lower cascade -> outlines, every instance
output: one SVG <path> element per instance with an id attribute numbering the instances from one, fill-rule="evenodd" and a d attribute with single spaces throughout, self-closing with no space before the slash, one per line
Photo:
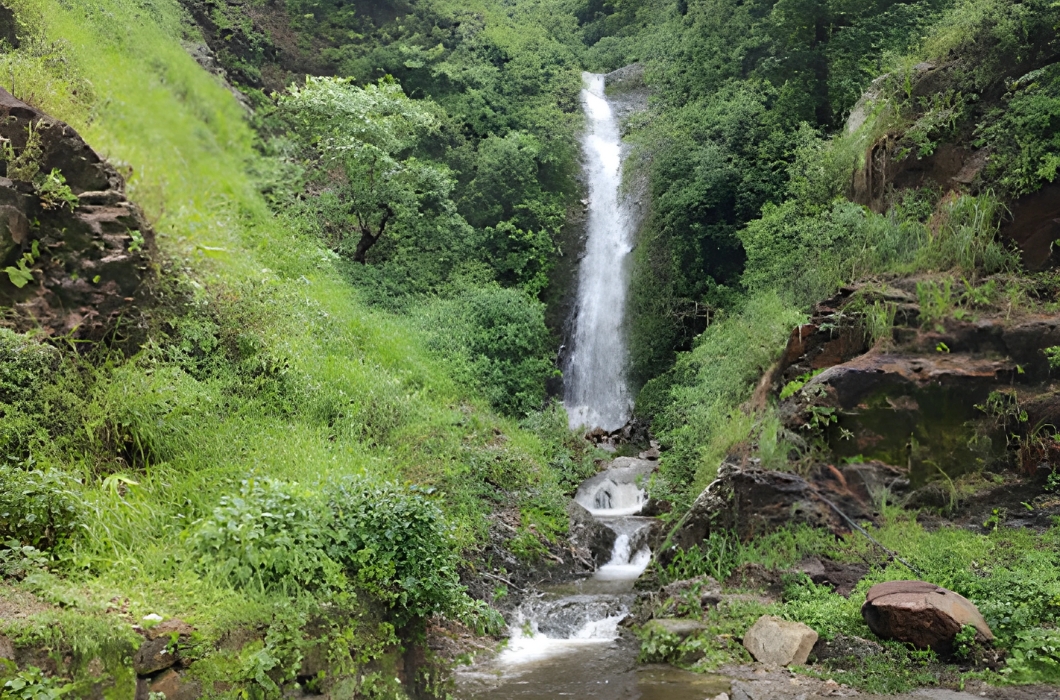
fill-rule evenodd
<path id="1" fill-rule="evenodd" d="M 529 595 L 511 616 L 508 644 L 487 668 L 464 672 L 461 678 L 462 698 L 549 698 L 567 695 L 582 697 L 649 697 L 638 691 L 636 675 L 632 670 L 636 655 L 635 644 L 622 644 L 620 622 L 629 615 L 635 596 L 633 584 L 649 565 L 652 555 L 647 538 L 657 520 L 639 515 L 648 501 L 641 483 L 656 466 L 652 461 L 619 457 L 612 467 L 581 483 L 574 500 L 591 514 L 592 521 L 612 531 L 614 538 L 610 558 L 589 577 Z M 630 678 L 613 677 L 614 667 L 626 669 Z M 618 691 L 623 682 L 630 688 Z M 603 668 L 613 669 L 602 676 Z"/>

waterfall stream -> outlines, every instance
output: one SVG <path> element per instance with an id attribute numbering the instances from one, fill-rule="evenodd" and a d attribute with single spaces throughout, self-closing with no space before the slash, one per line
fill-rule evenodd
<path id="1" fill-rule="evenodd" d="M 620 628 L 636 599 L 634 584 L 650 563 L 652 553 L 647 545 L 656 519 L 639 515 L 648 501 L 642 484 L 657 465 L 651 460 L 622 457 L 580 485 L 574 498 L 596 522 L 615 533 L 610 558 L 589 577 L 565 585 L 529 592 L 510 619 L 509 643 L 494 659 L 458 673 L 459 698 L 482 700 L 540 700 L 568 697 L 620 700 L 699 700 L 716 695 L 722 688 L 713 680 L 668 667 L 638 667 L 638 642 Z M 587 117 L 583 145 L 589 194 L 586 249 L 580 265 L 570 353 L 565 364 L 565 403 L 572 427 L 602 428 L 609 431 L 622 427 L 630 417 L 632 402 L 626 380 L 627 348 L 623 332 L 634 217 L 620 196 L 622 147 L 615 110 L 604 93 L 605 76 L 585 73 L 582 103 Z"/>
<path id="2" fill-rule="evenodd" d="M 570 351 L 565 366 L 565 403 L 572 427 L 599 427 L 609 431 L 621 427 L 631 414 L 631 399 L 626 378 L 627 352 L 624 330 L 628 276 L 628 256 L 632 249 L 632 216 L 619 194 L 622 178 L 622 146 L 617 117 L 604 92 L 605 79 L 603 75 L 584 73 L 581 97 L 586 119 L 586 128 L 582 141 L 588 193 L 587 237 L 585 254 L 580 263 Z"/>

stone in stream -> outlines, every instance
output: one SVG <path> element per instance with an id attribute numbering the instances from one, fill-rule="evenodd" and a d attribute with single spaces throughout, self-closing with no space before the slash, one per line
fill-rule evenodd
<path id="1" fill-rule="evenodd" d="M 801 623 L 788 621 L 772 616 L 761 616 L 744 635 L 743 645 L 757 661 L 764 664 L 777 666 L 800 665 L 805 664 L 818 638 L 818 634 L 811 628 Z"/>
<path id="2" fill-rule="evenodd" d="M 982 615 L 971 601 L 952 591 L 924 581 L 910 580 L 880 583 L 869 589 L 861 613 L 870 629 L 879 637 L 910 643 L 921 649 L 930 648 L 943 655 L 951 652 L 954 638 L 966 624 L 977 629 L 976 639 L 982 642 L 992 641 L 994 636 Z"/>
<path id="3" fill-rule="evenodd" d="M 617 535 L 615 531 L 600 521 L 596 520 L 588 510 L 573 499 L 568 506 L 568 514 L 570 519 L 569 540 L 575 547 L 588 550 L 594 563 L 599 566 L 607 563 L 611 556 Z"/>

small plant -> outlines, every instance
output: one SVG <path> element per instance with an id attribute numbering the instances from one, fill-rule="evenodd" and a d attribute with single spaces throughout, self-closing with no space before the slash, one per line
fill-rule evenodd
<path id="1" fill-rule="evenodd" d="M 814 377 L 825 370 L 822 368 L 801 375 L 787 383 L 780 392 L 779 400 L 784 400 L 791 397 L 800 390 Z"/>
<path id="2" fill-rule="evenodd" d="M 34 183 L 43 208 L 47 210 L 55 210 L 68 206 L 72 212 L 79 204 L 79 198 L 73 192 L 67 183 L 65 178 L 58 169 L 52 169 L 48 174 L 35 179 Z"/>
<path id="3" fill-rule="evenodd" d="M 6 680 L 0 688 L 0 700 L 53 700 L 67 695 L 72 692 L 74 688 L 73 684 L 64 683 L 62 679 L 46 676 L 39 668 L 31 666 L 24 670 L 16 673 L 13 677 Z"/>
<path id="4" fill-rule="evenodd" d="M 808 410 L 810 415 L 807 428 L 813 430 L 821 430 L 830 425 L 838 422 L 838 414 L 836 409 L 832 407 L 820 406 L 811 406 Z"/>
<path id="5" fill-rule="evenodd" d="M 24 287 L 33 280 L 33 274 L 30 268 L 36 262 L 40 255 L 38 241 L 34 240 L 31 246 L 31 250 L 25 253 L 15 266 L 9 266 L 3 269 L 7 274 L 10 281 L 15 287 L 20 289 Z"/>
<path id="6" fill-rule="evenodd" d="M 1060 346 L 1053 346 L 1043 349 L 1043 351 L 1051 369 L 1056 369 L 1060 368 Z"/>
<path id="7" fill-rule="evenodd" d="M 27 469 L 13 464 L 0 464 L 0 536 L 7 540 L 47 549 L 78 531 L 83 518 L 84 504 L 76 490 L 80 486 L 70 477 L 60 470 Z"/>
<path id="8" fill-rule="evenodd" d="M 890 302 L 881 302 L 877 299 L 872 306 L 865 309 L 862 320 L 865 331 L 873 345 L 882 341 L 891 339 L 898 305 Z"/>
<path id="9" fill-rule="evenodd" d="M 31 573 L 46 570 L 48 559 L 44 553 L 30 545 L 22 545 L 18 540 L 9 540 L 3 544 L 7 547 L 0 549 L 0 579 L 7 578 L 21 580 Z"/>
<path id="10" fill-rule="evenodd" d="M 43 156 L 42 141 L 40 134 L 41 125 L 30 122 L 27 126 L 27 139 L 25 145 L 17 154 L 11 141 L 6 139 L 0 142 L 0 159 L 7 163 L 6 176 L 12 180 L 28 182 L 34 182 L 40 171 L 40 164 Z"/>
<path id="11" fill-rule="evenodd" d="M 920 307 L 921 324 L 932 324 L 937 332 L 945 332 L 943 321 L 950 316 L 954 308 L 954 303 L 952 285 L 952 280 L 946 278 L 942 284 L 933 281 L 917 282 L 917 294 Z"/>

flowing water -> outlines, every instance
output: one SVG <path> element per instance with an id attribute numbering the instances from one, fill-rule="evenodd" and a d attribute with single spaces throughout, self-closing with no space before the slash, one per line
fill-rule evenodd
<path id="1" fill-rule="evenodd" d="M 703 700 L 728 688 L 728 683 L 667 667 L 637 665 L 638 643 L 619 627 L 637 598 L 632 586 L 651 561 L 647 538 L 655 519 L 638 516 L 647 500 L 640 483 L 654 468 L 654 462 L 618 457 L 608 469 L 583 482 L 574 498 L 597 521 L 616 533 L 610 559 L 590 577 L 528 595 L 511 619 L 509 643 L 493 660 L 458 673 L 458 697 L 470 700 L 541 700 L 564 697 L 621 700 Z M 628 281 L 627 259 L 632 247 L 632 216 L 620 197 L 622 150 L 616 115 L 604 94 L 604 76 L 585 73 L 582 101 L 588 123 L 583 143 L 589 192 L 586 251 L 580 265 L 571 350 L 565 367 L 566 387 L 565 402 L 573 427 L 599 427 L 610 431 L 625 425 L 632 407 L 626 380 L 627 352 L 623 329 Z"/>
<path id="2" fill-rule="evenodd" d="M 617 533 L 610 560 L 590 577 L 528 597 L 510 620 L 510 637 L 506 648 L 489 663 L 458 673 L 458 697 L 468 700 L 546 699 L 570 697 L 621 700 L 702 700 L 728 688 L 725 682 L 663 666 L 637 666 L 637 641 L 621 633 L 620 622 L 627 616 L 634 601 L 633 585 L 650 561 L 651 553 L 643 540 L 654 519 L 636 515 L 645 503 L 644 492 L 635 483 L 654 466 L 643 460 L 626 460 L 582 484 L 575 499 L 597 519 Z"/>
<path id="3" fill-rule="evenodd" d="M 586 119 L 586 129 L 582 142 L 588 191 L 588 210 L 586 249 L 579 268 L 578 289 L 573 321 L 572 346 L 565 364 L 565 403 L 572 427 L 599 427 L 610 431 L 623 426 L 631 413 L 631 399 L 626 378 L 627 354 L 624 327 L 628 281 L 628 258 L 633 242 L 633 218 L 619 193 L 622 177 L 622 147 L 617 117 L 604 93 L 604 75 L 585 73 L 581 97 Z"/>

